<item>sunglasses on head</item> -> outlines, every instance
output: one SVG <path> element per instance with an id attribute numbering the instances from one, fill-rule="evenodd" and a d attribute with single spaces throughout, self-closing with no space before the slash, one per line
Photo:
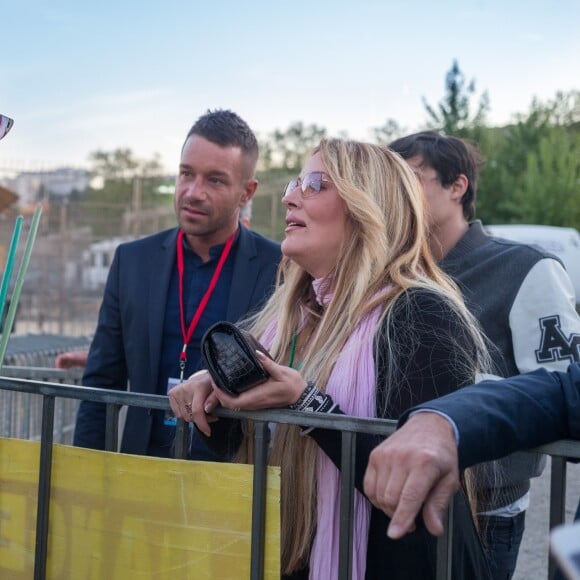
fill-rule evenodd
<path id="1" fill-rule="evenodd" d="M 332 183 L 329 176 L 325 172 L 316 171 L 307 174 L 301 178 L 299 177 L 291 181 L 286 185 L 283 196 L 284 198 L 291 193 L 297 188 L 300 188 L 303 198 L 311 197 L 325 189 Z"/>
<path id="2" fill-rule="evenodd" d="M 10 130 L 14 122 L 11 118 L 8 117 L 3 115 L 0 115 L 0 139 L 2 139 Z"/>

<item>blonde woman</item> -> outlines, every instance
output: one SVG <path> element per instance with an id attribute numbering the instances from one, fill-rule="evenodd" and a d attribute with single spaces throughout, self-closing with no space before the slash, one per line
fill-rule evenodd
<path id="1" fill-rule="evenodd" d="M 404 161 L 388 149 L 364 143 L 334 139 L 323 141 L 306 163 L 299 177 L 288 184 L 282 201 L 286 207 L 286 228 L 278 286 L 264 309 L 246 325 L 270 351 L 276 363 L 261 357 L 271 379 L 233 399 L 217 389 L 207 374 L 199 374 L 171 392 L 171 405 L 177 416 L 194 422 L 216 449 L 230 434 L 226 447 L 231 448 L 233 438 L 239 461 L 251 457 L 251 429 L 239 430 L 239 422 L 210 420 L 211 412 L 217 404 L 243 410 L 286 407 L 359 416 L 396 418 L 411 406 L 469 384 L 485 364 L 486 348 L 456 289 L 435 264 L 428 250 L 423 197 L 416 179 Z M 304 433 L 297 426 L 276 425 L 270 461 L 282 469 L 282 573 L 284 578 L 336 579 L 338 562 L 340 433 L 317 429 Z M 357 491 L 355 499 L 355 531 L 352 578 L 427 578 L 435 576 L 435 540 L 418 524 L 417 531 L 394 543 L 386 537 L 387 518 Z M 461 497 L 456 513 L 455 578 L 486 578 L 487 564 L 465 501 Z M 362 491 L 362 478 L 376 437 L 357 437 L 357 488 Z"/>

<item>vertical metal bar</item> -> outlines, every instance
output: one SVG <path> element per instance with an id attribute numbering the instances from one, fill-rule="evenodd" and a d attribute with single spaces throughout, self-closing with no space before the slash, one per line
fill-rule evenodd
<path id="1" fill-rule="evenodd" d="M 50 503 L 51 474 L 52 462 L 53 431 L 55 400 L 54 396 L 44 396 L 43 403 L 42 426 L 40 449 L 40 462 L 39 481 L 37 499 L 38 503 L 37 508 L 36 536 L 35 547 L 34 580 L 45 580 L 48 549 L 49 511 Z"/>
<path id="2" fill-rule="evenodd" d="M 21 425 L 22 425 L 20 437 L 27 440 L 31 439 L 31 430 L 30 428 L 32 422 L 34 425 L 38 425 L 37 417 L 36 417 L 34 412 L 36 409 L 35 400 L 36 396 L 32 395 L 22 396 L 21 398 L 23 407 L 24 407 Z"/>
<path id="3" fill-rule="evenodd" d="M 188 446 L 190 433 L 190 424 L 185 422 L 183 419 L 178 419 L 176 427 L 175 446 L 174 455 L 176 459 L 187 459 Z"/>
<path id="4" fill-rule="evenodd" d="M 0 390 L 0 437 L 8 437 L 7 425 L 7 421 L 10 414 L 9 409 L 10 400 L 9 395 L 12 393 L 9 391 Z"/>
<path id="5" fill-rule="evenodd" d="M 26 396 L 30 397 L 30 395 L 25 395 L 21 393 L 15 393 L 12 409 L 11 428 L 11 437 L 25 438 L 23 423 L 23 419 L 26 415 L 24 405 Z M 41 424 L 41 418 L 37 416 L 37 424 Z"/>
<path id="6" fill-rule="evenodd" d="M 30 400 L 30 407 L 32 410 L 26 415 L 29 417 L 36 417 L 37 419 L 32 425 L 30 421 L 28 423 L 28 438 L 30 439 L 35 438 L 40 440 L 40 433 L 37 426 L 41 424 L 40 420 L 43 410 L 43 400 L 41 396 L 31 395 L 27 398 Z M 57 403 L 55 399 L 55 407 L 53 423 L 53 444 L 54 442 L 54 422 L 56 419 L 56 407 Z"/>
<path id="7" fill-rule="evenodd" d="M 107 404 L 106 409 L 106 423 L 105 446 L 105 451 L 110 451 L 117 452 L 119 447 L 119 414 L 121 406 L 117 404 Z"/>
<path id="8" fill-rule="evenodd" d="M 549 525 L 551 529 L 563 523 L 565 519 L 566 485 L 567 462 L 565 458 L 559 457 L 552 457 L 551 464 L 550 501 L 550 520 Z M 556 564 L 551 554 L 549 554 L 548 571 L 548 578 L 553 578 L 556 571 Z"/>
<path id="9" fill-rule="evenodd" d="M 354 495 L 355 489 L 354 485 L 355 455 L 356 433 L 349 431 L 342 431 L 341 467 L 340 480 L 341 491 L 340 492 L 340 515 L 339 550 L 338 576 L 340 580 L 350 580 L 352 576 L 353 544 L 354 504 Z"/>
<path id="10" fill-rule="evenodd" d="M 31 394 L 23 394 L 21 396 L 20 412 L 21 414 L 18 420 L 23 439 L 30 439 L 34 438 L 40 441 L 40 427 L 42 423 L 42 417 L 44 400 Z M 31 429 L 32 424 L 36 427 Z"/>
<path id="11" fill-rule="evenodd" d="M 65 401 L 64 399 L 60 399 L 56 401 L 55 416 L 55 443 L 63 443 L 63 425 L 64 423 L 63 408 Z"/>
<path id="12" fill-rule="evenodd" d="M 25 395 L 22 393 L 14 392 L 15 395 L 11 411 L 11 437 L 24 438 L 23 416 L 25 418 L 24 397 L 30 397 L 30 395 Z M 41 418 L 37 417 L 37 424 L 41 424 Z"/>
<path id="13" fill-rule="evenodd" d="M 254 444 L 253 498 L 252 503 L 251 551 L 250 576 L 251 580 L 264 580 L 265 535 L 266 497 L 267 471 L 268 435 L 268 426 L 266 422 L 261 421 L 255 423 Z"/>
<path id="14" fill-rule="evenodd" d="M 21 423 L 24 412 L 23 407 L 23 399 L 24 395 L 22 393 L 14 392 L 14 397 L 12 402 L 10 422 L 10 436 L 15 437 L 22 438 L 22 428 Z M 39 424 L 41 421 L 39 417 Z"/>
<path id="15" fill-rule="evenodd" d="M 437 559 L 436 580 L 451 580 L 451 574 L 452 568 L 451 564 L 452 560 L 453 532 L 453 520 L 454 500 L 450 502 L 446 515 L 446 520 L 444 523 L 444 534 L 437 539 Z"/>
<path id="16" fill-rule="evenodd" d="M 13 399 L 16 394 L 11 391 L 2 391 L 3 398 L 2 409 L 2 428 L 1 433 L 2 437 L 12 437 L 11 428 L 11 422 L 13 415 Z"/>

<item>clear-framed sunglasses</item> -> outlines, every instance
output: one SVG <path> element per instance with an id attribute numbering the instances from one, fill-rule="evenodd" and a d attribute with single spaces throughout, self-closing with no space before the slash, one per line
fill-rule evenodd
<path id="1" fill-rule="evenodd" d="M 319 171 L 315 171 L 307 174 L 301 178 L 299 177 L 289 182 L 284 189 L 283 197 L 285 197 L 295 190 L 296 188 L 300 188 L 301 192 L 303 198 L 307 198 L 319 193 L 332 185 L 330 178 L 326 173 Z"/>

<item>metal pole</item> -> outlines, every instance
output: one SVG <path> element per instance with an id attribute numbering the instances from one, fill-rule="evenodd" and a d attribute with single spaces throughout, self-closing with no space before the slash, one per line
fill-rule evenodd
<path id="1" fill-rule="evenodd" d="M 252 515 L 251 540 L 251 552 L 250 575 L 251 580 L 263 580 L 264 576 L 265 534 L 266 502 L 267 467 L 268 435 L 268 426 L 266 422 L 260 421 L 255 423 L 254 444 L 254 461 L 253 484 Z"/>
<path id="2" fill-rule="evenodd" d="M 340 485 L 341 489 L 340 494 L 340 523 L 338 572 L 339 580 L 350 580 L 352 576 L 353 548 L 354 497 L 355 488 L 354 483 L 355 451 L 356 433 L 349 431 L 342 431 L 342 438 L 341 463 Z"/>
<path id="3" fill-rule="evenodd" d="M 550 520 L 549 525 L 551 529 L 563 523 L 565 519 L 566 489 L 567 460 L 562 457 L 552 457 L 551 466 L 550 508 Z M 553 557 L 549 553 L 548 572 L 548 578 L 553 578 L 556 571 L 556 564 Z"/>
<path id="4" fill-rule="evenodd" d="M 55 401 L 55 396 L 43 396 L 43 409 L 41 443 L 40 450 L 40 467 L 38 493 L 34 572 L 34 580 L 45 580 L 48 549 L 49 514 L 50 500 L 53 433 Z"/>
<path id="5" fill-rule="evenodd" d="M 177 420 L 175 442 L 175 448 L 174 455 L 176 459 L 186 459 L 187 457 L 188 446 L 190 434 L 190 428 L 194 428 L 190 424 L 181 419 Z"/>
<path id="6" fill-rule="evenodd" d="M 453 521 L 454 499 L 449 505 L 446 516 L 446 520 L 444 523 L 444 532 L 442 536 L 437 539 L 437 559 L 436 580 L 451 580 L 451 570 L 453 538 Z"/>

